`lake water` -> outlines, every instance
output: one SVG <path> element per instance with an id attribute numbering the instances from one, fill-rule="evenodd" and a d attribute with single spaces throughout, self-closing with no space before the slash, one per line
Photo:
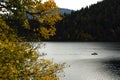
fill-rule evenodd
<path id="1" fill-rule="evenodd" d="M 65 69 L 65 77 L 61 77 L 61 80 L 120 80 L 120 44 L 119 42 L 113 43 L 115 42 L 46 42 L 46 46 L 40 51 L 47 53 L 46 58 L 48 58 L 54 61 L 55 62 L 65 62 L 71 66 L 66 68 Z M 98 53 L 98 55 L 91 55 L 91 53 L 95 53 L 94 52 Z"/>

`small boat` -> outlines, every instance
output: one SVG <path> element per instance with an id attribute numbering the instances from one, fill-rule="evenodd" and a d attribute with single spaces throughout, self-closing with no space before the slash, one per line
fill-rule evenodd
<path id="1" fill-rule="evenodd" d="M 94 53 L 96 52 L 92 53 L 90 54 L 92 55 L 98 55 L 98 53 Z"/>

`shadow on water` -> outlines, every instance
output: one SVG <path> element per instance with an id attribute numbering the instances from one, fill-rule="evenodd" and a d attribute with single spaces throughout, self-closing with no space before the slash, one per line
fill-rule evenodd
<path id="1" fill-rule="evenodd" d="M 118 75 L 116 76 L 120 76 L 120 58 L 115 58 L 117 59 L 112 59 L 104 61 L 103 60 L 103 64 L 105 64 L 106 68 L 106 70 L 108 70 L 113 74 Z"/>

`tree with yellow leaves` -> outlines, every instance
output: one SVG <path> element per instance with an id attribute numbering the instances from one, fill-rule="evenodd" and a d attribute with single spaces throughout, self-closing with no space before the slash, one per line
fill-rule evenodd
<path id="1" fill-rule="evenodd" d="M 32 15 L 32 18 L 37 20 L 41 25 L 40 27 L 34 28 L 34 31 L 38 31 L 41 36 L 42 37 L 46 38 L 46 39 L 55 34 L 55 29 L 54 25 L 56 21 L 61 19 L 61 18 L 58 14 L 58 8 L 54 2 L 53 0 L 49 0 L 43 3 L 41 0 L 0 0 L 0 12 L 2 12 L 2 14 L 0 16 L 0 57 L 0 80 L 59 80 L 59 78 L 58 74 L 62 72 L 64 67 L 64 64 L 60 64 L 54 63 L 51 61 L 40 57 L 40 53 L 38 53 L 37 48 L 38 50 L 38 46 L 34 47 L 33 46 L 32 44 L 26 42 L 20 43 L 21 39 L 17 36 L 18 27 L 24 27 L 28 29 L 32 28 L 31 27 L 29 24 L 29 22 L 27 16 L 28 13 Z M 13 24 L 15 23 L 15 20 L 17 24 Z"/>

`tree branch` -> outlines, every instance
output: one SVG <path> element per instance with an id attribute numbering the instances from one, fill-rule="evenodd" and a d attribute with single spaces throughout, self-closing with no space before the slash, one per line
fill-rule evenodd
<path id="1" fill-rule="evenodd" d="M 43 10 L 40 12 L 31 12 L 27 11 L 25 12 L 31 15 L 37 14 L 41 14 L 43 11 Z"/>

